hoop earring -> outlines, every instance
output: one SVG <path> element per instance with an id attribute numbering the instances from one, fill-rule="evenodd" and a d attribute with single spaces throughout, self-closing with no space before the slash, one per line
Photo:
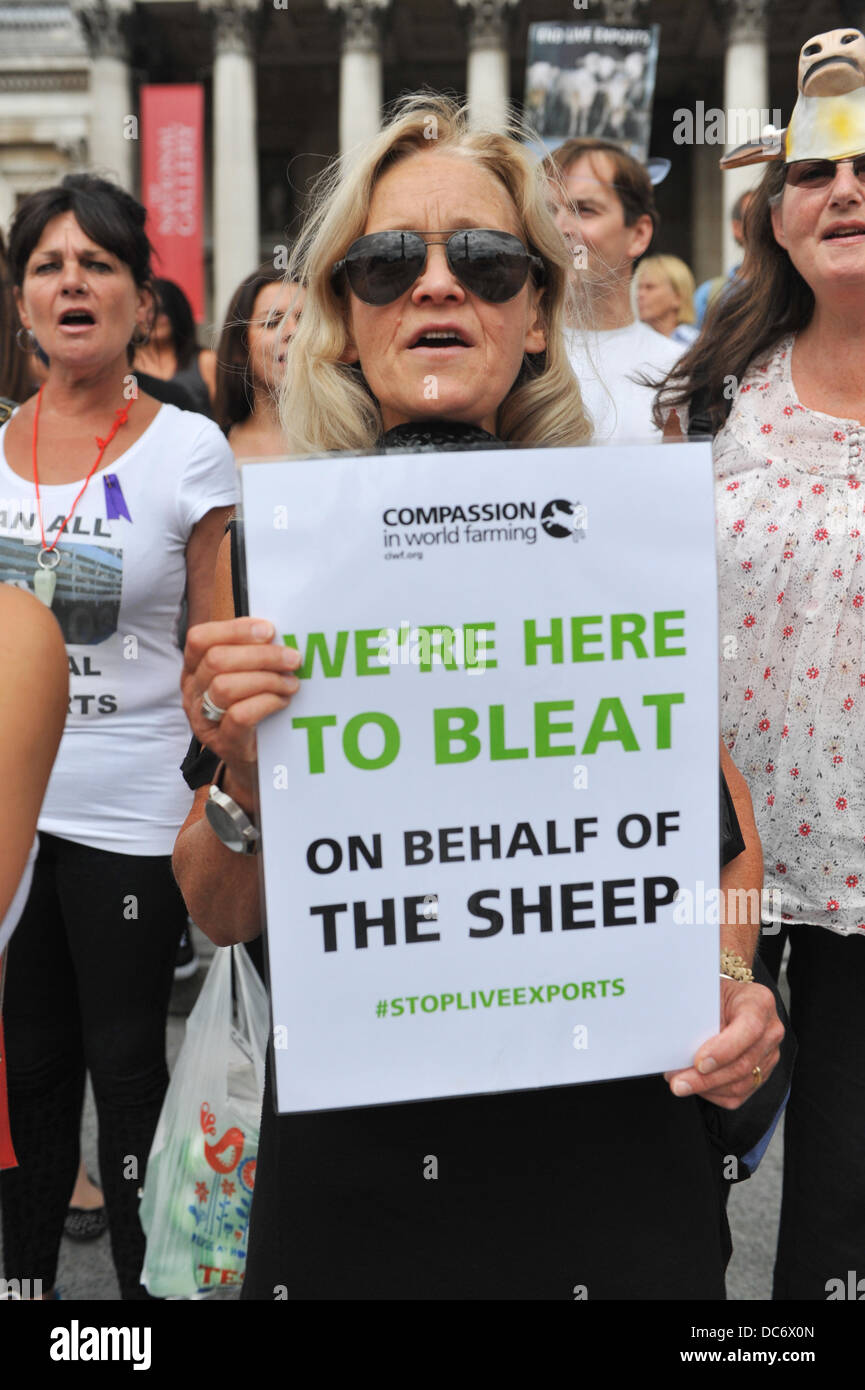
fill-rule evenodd
<path id="1" fill-rule="evenodd" d="M 16 332 L 15 339 L 20 350 L 28 354 L 36 354 L 39 350 L 39 343 L 35 336 L 30 329 L 25 329 L 22 324 Z"/>

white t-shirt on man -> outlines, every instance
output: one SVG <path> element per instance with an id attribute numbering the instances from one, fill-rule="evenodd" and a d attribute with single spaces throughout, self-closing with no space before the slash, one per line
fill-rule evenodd
<path id="1" fill-rule="evenodd" d="M 593 443 L 658 441 L 662 436 L 652 423 L 651 415 L 655 390 L 633 380 L 644 374 L 656 380 L 666 375 L 685 350 L 684 345 L 664 336 L 638 319 L 623 328 L 585 333 L 567 330 L 566 339 L 569 358 L 580 385 L 585 405 L 594 423 Z"/>
<path id="2" fill-rule="evenodd" d="M 98 849 L 143 856 L 169 855 L 192 797 L 178 769 L 191 738 L 179 691 L 183 656 L 177 644 L 178 620 L 186 585 L 186 547 L 194 527 L 211 509 L 234 506 L 238 492 L 234 456 L 219 428 L 205 417 L 164 403 L 147 429 L 118 459 L 93 475 L 57 547 L 61 555 L 52 607 L 64 634 L 69 662 L 69 705 L 67 721 L 38 822 L 38 829 Z M 4 453 L 5 424 L 0 430 L 0 580 L 33 591 L 33 576 L 41 543 L 34 485 L 10 470 Z M 81 481 L 40 487 L 42 520 L 48 545 L 53 542 L 80 489 Z"/>

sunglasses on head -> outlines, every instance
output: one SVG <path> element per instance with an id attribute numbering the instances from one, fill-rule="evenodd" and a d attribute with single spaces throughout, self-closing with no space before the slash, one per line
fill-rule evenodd
<path id="1" fill-rule="evenodd" d="M 428 245 L 444 245 L 449 269 L 465 288 L 487 302 L 502 303 L 514 298 L 523 287 L 531 269 L 538 284 L 543 282 L 544 264 L 540 257 L 529 253 L 517 236 L 498 230 L 468 229 L 449 234 L 393 230 L 368 234 L 355 241 L 332 269 L 333 280 L 344 272 L 353 293 L 365 303 L 380 306 L 393 302 L 412 286 L 425 269 Z M 428 240 L 424 238 L 444 236 L 444 240 Z"/>
<path id="2" fill-rule="evenodd" d="M 786 166 L 786 183 L 795 187 L 804 186 L 811 189 L 824 189 L 833 183 L 839 164 L 850 163 L 856 178 L 865 184 L 865 153 L 852 159 L 836 160 L 827 159 L 796 161 Z"/>

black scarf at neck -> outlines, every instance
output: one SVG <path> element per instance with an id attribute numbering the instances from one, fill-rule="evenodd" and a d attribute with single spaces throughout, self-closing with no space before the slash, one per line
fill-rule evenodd
<path id="1" fill-rule="evenodd" d="M 431 419 L 400 424 L 387 431 L 381 442 L 384 451 L 434 452 L 497 448 L 505 447 L 503 441 L 479 427 L 465 423 L 440 419 Z"/>

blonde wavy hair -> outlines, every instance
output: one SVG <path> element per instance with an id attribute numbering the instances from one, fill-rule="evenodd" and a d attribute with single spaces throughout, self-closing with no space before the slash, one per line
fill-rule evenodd
<path id="1" fill-rule="evenodd" d="M 654 271 L 669 281 L 675 293 L 679 295 L 680 303 L 677 312 L 677 324 L 692 325 L 696 323 L 696 314 L 694 306 L 695 280 L 690 268 L 678 257 L 667 254 L 658 254 L 643 259 L 638 266 L 635 275 L 635 289 L 643 273 Z"/>
<path id="2" fill-rule="evenodd" d="M 299 324 L 288 348 L 279 413 L 289 449 L 294 455 L 372 449 L 384 434 L 380 410 L 357 369 L 339 360 L 349 345 L 345 298 L 333 287 L 331 268 L 364 231 L 373 190 L 382 173 L 404 158 L 433 150 L 466 157 L 495 176 L 509 193 L 529 249 L 543 258 L 546 274 L 539 309 L 547 344 L 545 353 L 525 355 L 521 372 L 497 411 L 497 434 L 502 440 L 560 446 L 587 443 L 592 431 L 564 341 L 565 304 L 574 294 L 568 249 L 547 208 L 547 182 L 540 163 L 522 142 L 527 132 L 514 120 L 504 133 L 469 128 L 466 108 L 438 93 L 417 93 L 400 100 L 383 130 L 368 145 L 327 169 L 315 188 L 314 205 L 291 255 L 286 279 L 305 284 L 307 296 Z M 578 312 L 570 305 L 572 322 Z"/>

